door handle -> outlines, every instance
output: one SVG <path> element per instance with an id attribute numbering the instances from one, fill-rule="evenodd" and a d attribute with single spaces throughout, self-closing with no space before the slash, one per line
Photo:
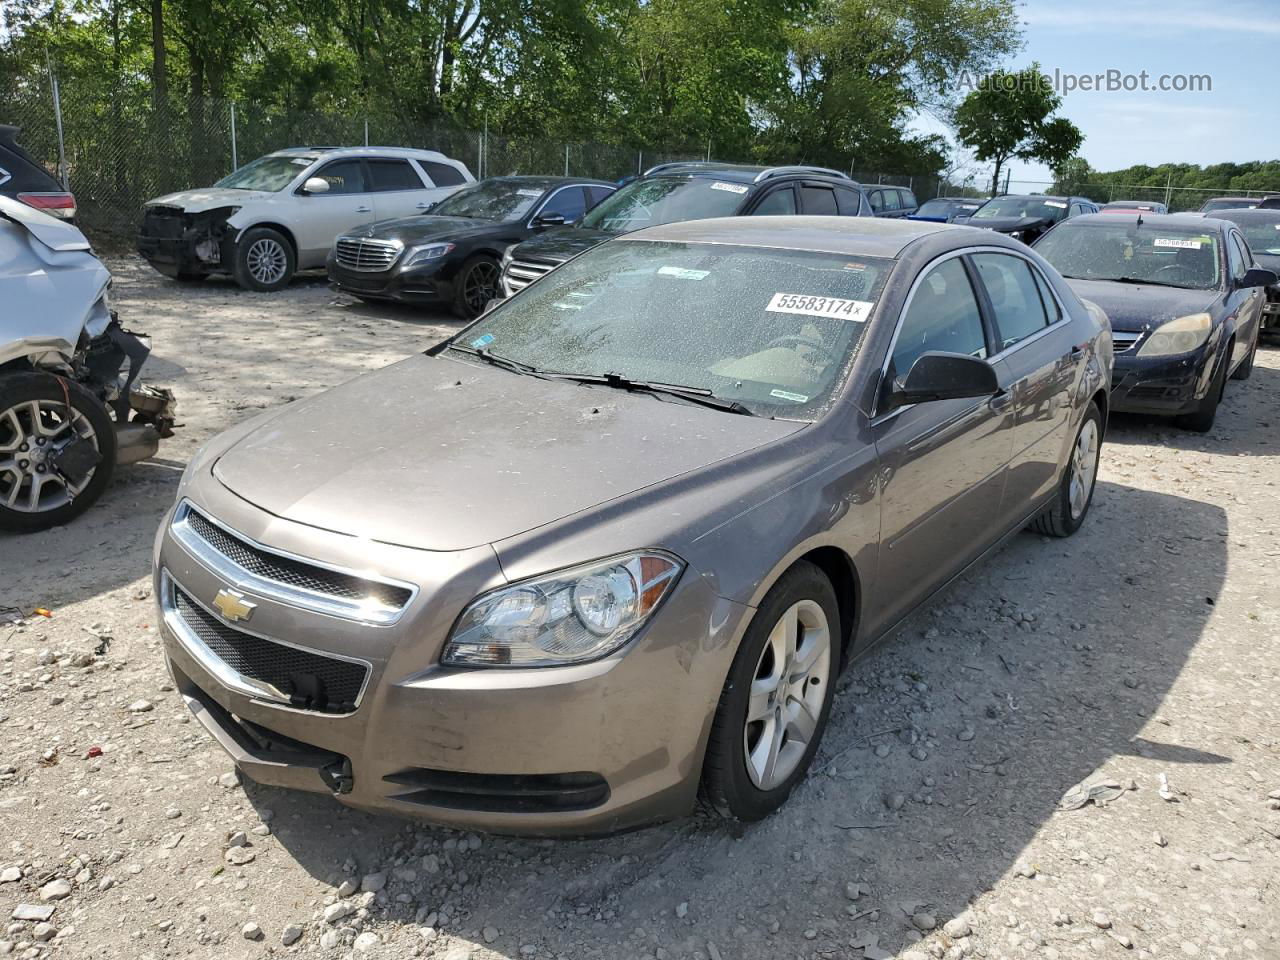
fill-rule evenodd
<path id="1" fill-rule="evenodd" d="M 431 204 L 424 202 L 416 204 L 416 209 L 425 210 L 430 208 Z"/>
<path id="2" fill-rule="evenodd" d="M 372 208 L 367 206 L 361 206 L 356 208 L 356 212 L 360 212 L 363 213 L 368 212 L 372 212 Z"/>
<path id="3" fill-rule="evenodd" d="M 989 407 L 993 410 L 1002 410 L 1010 404 L 1011 400 L 1011 393 L 1006 390 L 1002 389 L 992 396 L 988 403 Z"/>
<path id="4" fill-rule="evenodd" d="M 1085 351 L 1084 346 L 1074 346 L 1068 354 L 1068 359 L 1073 362 L 1078 360 L 1084 355 Z"/>

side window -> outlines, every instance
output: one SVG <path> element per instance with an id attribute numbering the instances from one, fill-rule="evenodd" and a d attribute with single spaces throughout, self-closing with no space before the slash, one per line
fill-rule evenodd
<path id="1" fill-rule="evenodd" d="M 406 159 L 371 159 L 367 161 L 369 170 L 372 190 L 379 191 L 419 190 L 424 188 L 421 178 Z"/>
<path id="2" fill-rule="evenodd" d="M 860 216 L 862 209 L 862 195 L 856 190 L 838 187 L 835 190 L 839 212 L 841 216 Z"/>
<path id="3" fill-rule="evenodd" d="M 1068 212 L 1068 218 L 1077 216 L 1085 212 L 1082 205 L 1079 203 L 1071 203 Z"/>
<path id="4" fill-rule="evenodd" d="M 459 170 L 452 165 L 431 161 L 423 161 L 418 161 L 436 187 L 461 185 L 467 181 Z"/>
<path id="5" fill-rule="evenodd" d="M 1230 241 L 1227 245 L 1227 249 L 1231 276 L 1237 280 L 1242 279 L 1250 264 L 1251 258 L 1246 256 L 1238 235 L 1233 233 L 1230 237 Z"/>
<path id="6" fill-rule="evenodd" d="M 883 200 L 884 212 L 892 212 L 900 209 L 900 202 L 899 193 L 896 189 L 883 189 L 884 202 Z"/>
<path id="7" fill-rule="evenodd" d="M 1031 269 L 1048 317 L 1048 323 L 1052 325 L 1062 318 L 1062 313 L 1047 281 L 1039 270 Z"/>
<path id="8" fill-rule="evenodd" d="M 589 198 L 589 207 L 593 207 L 614 192 L 616 188 L 595 185 L 587 187 Z"/>
<path id="9" fill-rule="evenodd" d="M 911 210 L 915 209 L 918 205 L 916 198 L 912 191 L 904 188 L 899 190 L 901 208 Z"/>
<path id="10" fill-rule="evenodd" d="M 365 193 L 369 191 L 365 178 L 365 169 L 362 161 L 358 159 L 342 159 L 330 162 L 321 168 L 316 175 L 329 183 L 328 195 Z"/>
<path id="11" fill-rule="evenodd" d="M 1001 350 L 1007 348 L 1042 330 L 1048 322 L 1044 306 L 1029 264 L 1020 258 L 1004 254 L 983 253 L 974 255 L 973 260 L 992 305 Z"/>
<path id="12" fill-rule="evenodd" d="M 833 216 L 838 214 L 834 190 L 830 187 L 805 184 L 801 188 L 802 209 L 805 215 Z"/>
<path id="13" fill-rule="evenodd" d="M 966 271 L 959 258 L 951 258 L 929 272 L 916 287 L 905 313 L 894 345 L 888 370 L 888 382 L 906 375 L 916 360 L 926 351 L 940 351 L 965 354 L 982 358 L 987 357 L 987 346 L 978 305 Z"/>
<path id="14" fill-rule="evenodd" d="M 883 191 L 879 190 L 874 190 L 869 192 L 868 196 L 870 205 L 874 213 L 881 213 L 884 209 L 884 198 Z"/>
<path id="15" fill-rule="evenodd" d="M 759 216 L 792 215 L 797 212 L 796 200 L 793 187 L 786 186 L 775 190 L 765 196 L 757 206 L 752 215 Z"/>
<path id="16" fill-rule="evenodd" d="M 540 211 L 538 215 L 548 215 L 559 214 L 563 216 L 566 222 L 574 222 L 586 212 L 586 192 L 581 186 L 562 189 L 551 197 Z"/>

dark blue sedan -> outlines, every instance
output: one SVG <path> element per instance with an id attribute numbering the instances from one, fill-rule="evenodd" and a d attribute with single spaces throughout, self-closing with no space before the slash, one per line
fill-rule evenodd
<path id="1" fill-rule="evenodd" d="M 1277 281 L 1276 274 L 1257 265 L 1237 225 L 1225 220 L 1189 216 L 1097 214 L 1066 220 L 1042 236 L 1034 248 L 1058 270 L 1081 298 L 1097 304 L 1111 319 L 1115 357 L 1111 395 L 1111 410 L 1173 416 L 1186 428 L 1204 433 L 1211 428 L 1228 378 L 1245 379 L 1251 374 L 1265 299 L 1264 287 Z"/>
<path id="2" fill-rule="evenodd" d="M 937 222 L 950 222 L 952 218 L 959 216 L 969 217 L 984 203 L 982 199 L 951 197 L 938 197 L 927 201 L 906 218 L 911 220 Z"/>

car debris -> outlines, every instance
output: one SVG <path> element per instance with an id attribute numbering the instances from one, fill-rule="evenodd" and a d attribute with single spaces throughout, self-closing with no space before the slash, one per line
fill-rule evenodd
<path id="1" fill-rule="evenodd" d="M 1087 786 L 1082 783 L 1076 784 L 1065 793 L 1057 805 L 1060 811 L 1068 811 L 1082 808 L 1089 803 L 1102 807 L 1124 795 L 1125 789 L 1118 781 L 1107 780 L 1096 782 Z"/>
<path id="2" fill-rule="evenodd" d="M 175 425 L 175 398 L 170 390 L 144 385 L 137 378 L 151 350 L 148 338 L 125 329 L 108 303 L 111 275 L 93 253 L 86 238 L 75 226 L 0 196 L 0 302 L 6 306 L 0 317 L 0 531 L 29 532 L 64 524 L 86 510 L 106 488 L 116 466 L 145 460 L 157 454 L 161 439 L 171 436 Z M 39 607 L 34 614 L 51 617 L 51 612 Z"/>

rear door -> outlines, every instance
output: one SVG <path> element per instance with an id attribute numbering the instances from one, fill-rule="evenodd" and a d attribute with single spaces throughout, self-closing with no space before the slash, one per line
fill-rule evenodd
<path id="1" fill-rule="evenodd" d="M 1010 375 L 1014 418 L 1012 429 L 1013 445 L 1001 519 L 1011 525 L 1030 513 L 1035 504 L 1054 489 L 1060 477 L 1061 460 L 1072 424 L 1072 393 L 1084 369 L 1085 345 L 1075 343 L 1072 325 L 1038 268 L 1025 258 L 1007 252 L 982 252 L 971 255 L 980 282 L 979 293 L 990 316 L 999 357 Z"/>
<path id="2" fill-rule="evenodd" d="M 812 216 L 836 216 L 840 214 L 833 186 L 825 183 L 811 182 L 803 182 L 800 187 L 800 211 L 803 215 Z"/>
<path id="3" fill-rule="evenodd" d="M 1237 231 L 1231 230 L 1227 238 L 1228 262 L 1232 289 L 1228 296 L 1228 311 L 1236 314 L 1236 338 L 1231 359 L 1232 369 L 1246 358 L 1256 339 L 1266 298 L 1265 287 L 1241 288 L 1240 283 L 1248 269 L 1255 265 L 1253 256 L 1242 236 Z"/>
<path id="4" fill-rule="evenodd" d="M 322 265 L 337 235 L 371 222 L 374 218 L 374 195 L 368 182 L 368 174 L 363 160 L 355 156 L 328 161 L 312 175 L 325 180 L 329 185 L 328 192 L 311 194 L 296 192 L 293 200 L 297 214 L 293 227 L 299 249 L 298 264 L 301 268 Z"/>
<path id="5" fill-rule="evenodd" d="M 374 219 L 381 220 L 408 217 L 423 214 L 432 203 L 431 193 L 418 171 L 407 159 L 390 157 L 384 158 L 373 157 L 365 159 L 370 188 L 373 195 Z"/>

